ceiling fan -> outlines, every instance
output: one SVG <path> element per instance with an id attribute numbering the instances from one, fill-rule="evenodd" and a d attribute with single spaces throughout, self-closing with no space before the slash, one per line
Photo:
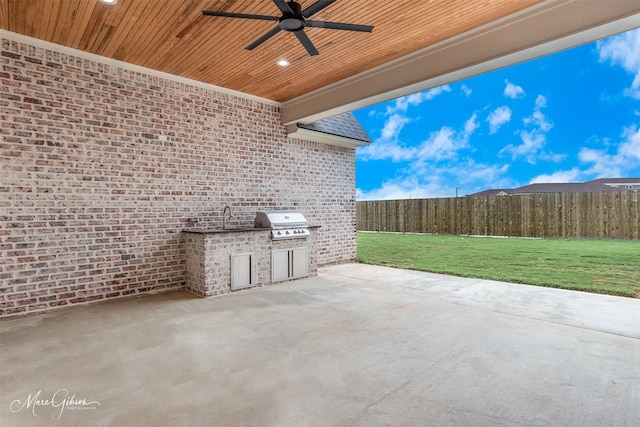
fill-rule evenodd
<path id="1" fill-rule="evenodd" d="M 296 1 L 272 0 L 282 13 L 280 17 L 274 16 L 211 11 L 203 10 L 202 13 L 205 16 L 214 16 L 260 20 L 277 21 L 278 25 L 246 47 L 247 50 L 252 50 L 259 46 L 282 30 L 294 33 L 300 42 L 311 56 L 318 55 L 318 51 L 304 31 L 305 27 L 323 28 L 363 32 L 371 32 L 374 26 L 312 20 L 308 19 L 313 15 L 336 1 L 337 0 L 318 0 L 303 10 L 300 4 Z"/>

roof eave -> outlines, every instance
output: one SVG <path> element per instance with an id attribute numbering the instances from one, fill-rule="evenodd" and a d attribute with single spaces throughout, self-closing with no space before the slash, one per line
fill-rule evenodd
<path id="1" fill-rule="evenodd" d="M 300 139 L 348 148 L 354 149 L 360 146 L 364 146 L 369 145 L 370 141 L 359 140 L 345 137 L 312 130 L 301 128 L 297 124 L 287 125 L 287 131 L 288 137 Z"/>

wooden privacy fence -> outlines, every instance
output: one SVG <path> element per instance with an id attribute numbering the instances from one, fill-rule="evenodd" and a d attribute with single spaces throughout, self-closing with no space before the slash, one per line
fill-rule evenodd
<path id="1" fill-rule="evenodd" d="M 357 231 L 413 232 L 418 233 L 537 237 L 565 237 L 631 239 L 640 240 L 640 210 L 637 191 L 616 191 L 611 192 L 577 193 L 558 193 L 499 196 L 395 200 L 367 201 L 358 201 L 356 205 Z"/>

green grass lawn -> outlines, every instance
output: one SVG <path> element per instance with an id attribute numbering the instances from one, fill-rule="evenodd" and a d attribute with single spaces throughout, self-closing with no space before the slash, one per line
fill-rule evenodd
<path id="1" fill-rule="evenodd" d="M 357 232 L 357 262 L 461 276 L 593 292 L 640 298 L 640 242 L 615 240 L 499 238 L 440 235 Z"/>

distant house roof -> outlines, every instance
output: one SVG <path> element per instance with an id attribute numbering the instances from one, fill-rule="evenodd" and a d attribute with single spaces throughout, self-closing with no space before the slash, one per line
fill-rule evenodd
<path id="1" fill-rule="evenodd" d="M 485 190 L 480 192 L 471 194 L 466 196 L 475 197 L 487 196 L 504 195 L 508 195 L 509 189 L 488 189 L 490 190 Z"/>
<path id="2" fill-rule="evenodd" d="M 468 195 L 470 197 L 501 195 L 536 194 L 547 193 L 584 192 L 603 192 L 633 190 L 640 190 L 640 178 L 602 178 L 581 183 L 536 183 L 512 189 L 492 189 Z"/>
<path id="3" fill-rule="evenodd" d="M 595 180 L 589 182 L 600 182 L 605 185 L 610 186 L 616 186 L 621 188 L 631 186 L 635 189 L 640 189 L 640 178 L 603 178 Z"/>
<path id="4" fill-rule="evenodd" d="M 355 147 L 369 144 L 371 140 L 369 136 L 363 128 L 355 116 L 350 112 L 348 112 L 307 124 L 299 123 L 295 124 L 295 129 L 288 129 L 289 136 L 348 147 Z"/>

